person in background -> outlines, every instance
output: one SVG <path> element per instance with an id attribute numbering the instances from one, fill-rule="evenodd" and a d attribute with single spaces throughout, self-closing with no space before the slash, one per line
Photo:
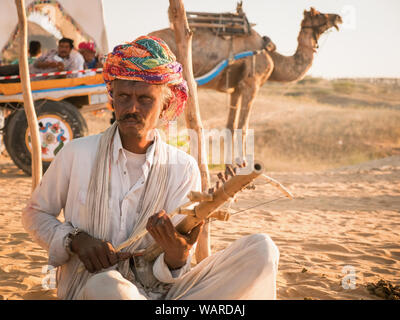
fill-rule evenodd
<path id="1" fill-rule="evenodd" d="M 33 73 L 45 73 L 50 72 L 65 71 L 80 70 L 84 69 L 84 58 L 78 51 L 74 49 L 73 40 L 68 38 L 63 38 L 59 40 L 57 51 L 54 49 L 49 51 L 46 55 L 39 57 L 33 65 Z M 65 76 L 68 78 L 79 77 L 83 75 L 79 73 L 72 74 Z M 60 78 L 60 76 L 55 76 L 51 77 L 47 77 L 47 79 L 52 78 Z"/>
<path id="2" fill-rule="evenodd" d="M 31 65 L 40 57 L 41 53 L 41 43 L 38 41 L 33 41 L 35 40 L 31 41 L 30 41 L 29 45 L 28 54 L 28 64 Z M 19 59 L 16 59 L 10 63 L 13 65 L 14 65 L 19 63 Z"/>
<path id="3" fill-rule="evenodd" d="M 96 54 L 96 47 L 94 42 L 81 42 L 78 47 L 79 51 L 83 57 L 84 57 L 85 61 L 84 65 L 85 69 L 101 68 L 102 64 L 99 58 Z"/>

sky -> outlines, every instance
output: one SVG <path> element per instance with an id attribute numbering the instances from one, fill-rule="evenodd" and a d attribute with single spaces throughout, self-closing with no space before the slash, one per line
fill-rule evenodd
<path id="1" fill-rule="evenodd" d="M 353 77 L 400 77 L 400 0 L 243 0 L 243 8 L 249 21 L 256 24 L 254 28 L 259 34 L 269 36 L 276 45 L 279 53 L 286 55 L 291 55 L 295 52 L 297 45 L 297 39 L 304 10 L 312 6 L 320 12 L 340 14 L 344 22 L 339 31 L 334 29 L 320 38 L 319 43 L 320 47 L 316 53 L 313 65 L 307 75 L 328 78 Z M 159 29 L 167 28 L 169 24 L 167 12 L 169 4 L 169 0 L 153 0 L 149 1 L 129 0 L 103 0 L 105 20 L 110 50 L 117 44 L 133 40 L 137 37 Z M 184 0 L 185 11 L 224 12 L 235 12 L 237 0 Z"/>

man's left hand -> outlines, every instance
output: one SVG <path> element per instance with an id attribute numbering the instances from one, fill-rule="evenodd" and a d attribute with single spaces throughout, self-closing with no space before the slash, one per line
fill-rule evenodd
<path id="1" fill-rule="evenodd" d="M 156 241 L 163 249 L 165 253 L 164 260 L 170 269 L 177 269 L 184 266 L 189 255 L 189 251 L 196 242 L 200 234 L 203 225 L 203 221 L 197 226 L 187 235 L 183 235 L 178 232 L 173 225 L 170 219 L 164 210 L 163 210 L 149 218 L 146 228 Z"/>

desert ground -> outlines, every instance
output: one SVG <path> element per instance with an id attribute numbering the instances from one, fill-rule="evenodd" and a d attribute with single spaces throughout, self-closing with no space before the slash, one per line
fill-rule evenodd
<path id="1" fill-rule="evenodd" d="M 222 250 L 233 241 L 245 235 L 262 232 L 269 234 L 280 250 L 279 269 L 277 279 L 277 299 L 385 299 L 398 297 L 390 294 L 372 294 L 367 285 L 383 280 L 395 286 L 400 284 L 400 82 L 378 83 L 350 80 L 332 81 L 308 78 L 297 84 L 289 85 L 265 85 L 256 99 L 250 122 L 255 134 L 255 155 L 266 167 L 268 175 L 279 181 L 294 194 L 294 200 L 287 199 L 278 190 L 259 177 L 255 182 L 256 190 L 245 190 L 237 195 L 236 201 L 230 204 L 231 212 L 247 209 L 226 222 L 212 221 L 212 252 Z M 16 167 L 4 150 L 0 158 L 0 299 L 55 299 L 55 290 L 46 290 L 42 288 L 47 258 L 46 252 L 32 241 L 21 225 L 21 212 L 31 192 L 31 179 Z M 223 128 L 227 115 L 228 95 L 200 89 L 199 96 L 204 128 Z M 110 114 L 106 112 L 102 114 L 85 113 L 91 135 L 100 132 L 108 126 Z M 213 163 L 210 167 L 213 179 L 221 166 Z"/>

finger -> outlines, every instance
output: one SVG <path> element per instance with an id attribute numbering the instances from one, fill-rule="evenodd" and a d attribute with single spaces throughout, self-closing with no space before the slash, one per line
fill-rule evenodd
<path id="1" fill-rule="evenodd" d="M 200 221 L 202 222 L 194 228 L 192 230 L 189 235 L 188 244 L 192 245 L 198 240 L 200 233 L 202 230 L 203 224 L 204 226 L 204 221 Z"/>
<path id="2" fill-rule="evenodd" d="M 165 210 L 160 210 L 162 211 L 158 212 L 157 217 L 159 219 L 164 219 L 166 216 L 168 219 L 168 216 Z"/>
<path id="3" fill-rule="evenodd" d="M 117 252 L 118 260 L 121 261 L 128 259 L 132 257 L 132 254 L 129 252 Z"/>
<path id="4" fill-rule="evenodd" d="M 152 228 L 152 217 L 154 216 L 150 216 L 148 219 L 146 226 L 146 230 L 150 232 L 150 231 Z"/>
<path id="5" fill-rule="evenodd" d="M 169 241 L 170 235 L 168 232 L 167 226 L 166 226 L 168 219 L 168 217 L 166 216 L 162 216 L 158 218 L 155 227 L 155 231 L 158 235 L 158 238 L 163 242 Z"/>
<path id="6" fill-rule="evenodd" d="M 177 235 L 178 237 L 178 231 L 177 233 L 176 229 L 173 224 L 170 218 L 166 215 L 164 219 L 164 229 L 169 239 L 176 239 Z"/>
<path id="7" fill-rule="evenodd" d="M 106 253 L 107 255 L 108 260 L 110 264 L 111 265 L 109 266 L 114 265 L 118 262 L 118 256 L 115 249 L 114 248 L 111 243 L 107 242 L 104 243 Z"/>
<path id="8" fill-rule="evenodd" d="M 90 271 L 88 272 L 93 273 L 95 270 L 93 265 L 88 257 L 89 256 L 84 255 L 80 255 L 79 258 L 84 265 L 87 271 Z"/>
<path id="9" fill-rule="evenodd" d="M 149 218 L 147 224 L 146 228 L 149 229 L 154 229 L 156 226 L 158 222 L 158 219 L 164 215 L 166 211 L 162 210 L 160 212 L 156 213 Z"/>
<path id="10" fill-rule="evenodd" d="M 219 189 L 220 185 L 220 181 L 217 181 L 216 183 L 216 187 L 214 188 Z"/>
<path id="11" fill-rule="evenodd" d="M 97 257 L 99 261 L 101 264 L 102 268 L 107 268 L 111 266 L 110 261 L 109 263 L 107 252 L 105 247 L 104 247 L 102 243 L 100 246 L 96 248 Z"/>
<path id="12" fill-rule="evenodd" d="M 94 250 L 89 254 L 89 258 L 94 268 L 94 271 L 100 271 L 102 269 L 102 265 L 97 256 Z"/>
<path id="13" fill-rule="evenodd" d="M 166 214 L 159 219 L 159 223 L 156 228 L 157 235 L 157 239 L 156 240 L 160 246 L 164 249 L 168 248 L 166 247 L 174 246 L 179 236 L 174 227 L 170 219 Z"/>
<path id="14" fill-rule="evenodd" d="M 158 219 L 157 215 L 153 215 L 149 220 L 149 226 L 148 230 L 150 234 L 154 239 L 158 244 L 160 240 L 161 241 L 159 232 L 157 228 Z"/>
<path id="15" fill-rule="evenodd" d="M 149 232 L 152 230 L 154 230 L 158 219 L 157 216 L 158 218 L 158 213 L 157 213 L 153 215 L 148 219 L 147 228 Z"/>

